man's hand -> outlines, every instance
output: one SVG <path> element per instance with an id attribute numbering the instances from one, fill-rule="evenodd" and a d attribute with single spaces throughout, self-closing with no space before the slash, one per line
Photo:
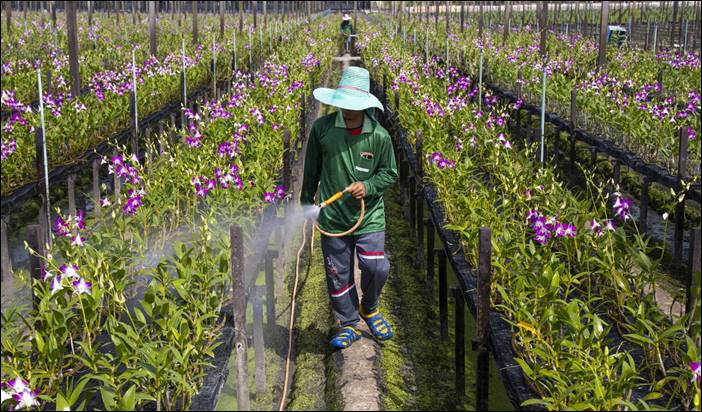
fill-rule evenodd
<path id="1" fill-rule="evenodd" d="M 347 191 L 355 198 L 357 199 L 361 199 L 365 197 L 365 187 L 363 183 L 361 182 L 355 182 L 353 183 L 347 187 Z"/>

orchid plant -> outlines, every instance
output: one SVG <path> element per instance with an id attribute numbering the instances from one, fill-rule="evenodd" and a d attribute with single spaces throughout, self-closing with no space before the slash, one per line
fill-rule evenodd
<path id="1" fill-rule="evenodd" d="M 379 31 L 382 24 L 371 26 L 358 42 L 367 65 L 376 79 L 388 77 L 388 88 L 399 92 L 398 122 L 405 128 L 410 144 L 416 130 L 422 132 L 426 179 L 433 183 L 450 227 L 462 236 L 464 250 L 474 268 L 477 264 L 477 227 L 489 227 L 492 232 L 492 303 L 514 327 L 513 344 L 522 370 L 541 398 L 527 401 L 524 405 L 539 404 L 550 409 L 648 409 L 663 397 L 668 403 L 691 408 L 699 391 L 690 385 L 690 363 L 700 360 L 699 298 L 695 303 L 693 312 L 678 318 L 669 318 L 657 307 L 652 293 L 644 292 L 661 270 L 660 262 L 650 257 L 656 251 L 635 230 L 636 225 L 630 217 L 631 200 L 621 193 L 610 194 L 591 177 L 588 182 L 590 196 L 583 198 L 571 192 L 550 167 L 542 168 L 534 162 L 536 147 L 511 136 L 510 122 L 517 104 L 506 105 L 486 90 L 479 108 L 477 81 L 463 77 L 455 67 L 446 66 L 443 57 L 433 56 L 426 62 L 390 33 Z M 641 349 L 643 357 L 638 359 L 625 345 L 612 339 L 616 335 Z M 644 389 L 649 395 L 633 399 L 633 389 Z M 623 229 L 633 225 L 635 234 Z"/>
<path id="2" fill-rule="evenodd" d="M 328 69 L 333 51 L 329 40 L 336 26 L 322 21 L 314 30 L 299 31 L 290 41 L 290 46 L 269 56 L 259 71 L 253 73 L 233 72 L 233 91 L 203 105 L 197 113 L 186 113 L 192 127 L 167 130 L 180 135 L 181 143 L 167 146 L 162 156 L 147 161 L 129 155 L 123 147 L 116 147 L 117 154 L 104 159 L 102 166 L 126 188 L 119 196 L 104 200 L 100 215 L 90 218 L 81 210 L 74 216 L 58 213 L 52 227 L 53 244 L 41 258 L 44 275 L 31 284 L 38 305 L 25 313 L 12 309 L 2 316 L 2 408 L 56 408 L 126 410 L 153 408 L 157 410 L 185 410 L 199 389 L 225 323 L 220 311 L 228 300 L 230 278 L 228 225 L 235 223 L 249 230 L 266 206 L 264 193 L 271 190 L 277 201 L 286 196 L 286 189 L 277 183 L 283 162 L 283 130 L 288 129 L 293 136 L 300 132 L 300 99 L 311 92 L 308 84 L 310 55 L 324 64 L 314 70 Z"/>

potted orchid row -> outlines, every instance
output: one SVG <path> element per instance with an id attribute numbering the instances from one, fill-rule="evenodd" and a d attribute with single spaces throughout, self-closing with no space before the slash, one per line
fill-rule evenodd
<path id="1" fill-rule="evenodd" d="M 45 93 L 45 119 L 49 168 L 74 162 L 87 150 L 104 141 L 129 123 L 130 110 L 129 97 L 132 87 L 131 56 L 119 69 L 98 71 L 88 80 L 90 93 L 76 99 L 72 97 L 64 81 L 62 87 Z M 161 58 L 150 57 L 138 63 L 136 68 L 138 105 L 141 118 L 180 98 L 180 71 L 185 65 L 188 91 L 211 83 L 210 59 L 216 52 L 218 78 L 223 80 L 231 67 L 232 53 L 231 43 L 202 44 L 195 48 L 188 45 L 184 60 L 179 52 L 172 52 Z M 12 116 L 3 124 L 2 157 L 3 172 L 2 193 L 6 194 L 20 186 L 34 180 L 34 131 L 40 124 L 39 113 L 17 98 L 12 90 L 4 90 L 2 96 L 2 106 L 12 111 Z M 248 56 L 251 51 L 253 60 L 268 53 L 269 45 L 239 41 L 237 45 L 238 68 L 248 67 Z M 286 34 L 282 42 L 290 41 Z"/>
<path id="2" fill-rule="evenodd" d="M 51 23 L 42 18 L 42 13 L 28 13 L 28 21 L 21 25 L 14 21 L 12 35 L 2 35 L 2 90 L 12 90 L 19 101 L 29 103 L 38 100 L 38 89 L 36 71 L 40 66 L 44 75 L 51 74 L 53 87 L 69 90 L 64 86 L 69 76 L 66 28 L 63 19 L 58 19 L 54 37 L 54 29 Z M 142 45 L 136 51 L 136 60 L 141 61 L 150 58 L 148 25 L 143 20 L 134 25 L 129 18 L 127 22 L 120 22 L 112 16 L 95 14 L 92 19 L 92 24 L 88 25 L 87 15 L 80 13 L 77 18 L 80 67 L 79 71 L 84 83 L 98 72 L 115 69 L 131 59 L 132 45 Z M 181 53 L 181 39 L 185 37 L 186 45 L 191 46 L 192 18 L 180 23 L 167 18 L 160 18 L 157 32 L 158 59 L 172 53 Z M 217 42 L 222 44 L 233 43 L 233 32 L 237 27 L 226 27 L 224 36 L 220 38 L 219 33 L 202 33 L 200 40 L 204 47 L 211 47 L 211 34 L 216 34 Z M 252 28 L 252 16 L 247 16 L 245 20 L 245 31 L 238 34 L 237 42 L 243 44 L 251 44 L 258 40 L 257 33 L 248 33 Z M 198 18 L 204 27 L 218 27 L 218 17 L 205 15 Z M 264 43 L 269 44 L 267 31 L 264 37 Z M 242 54 L 242 61 L 248 61 L 248 55 Z"/>
<path id="3" fill-rule="evenodd" d="M 550 33 L 548 44 L 549 56 L 546 65 L 547 109 L 568 118 L 570 114 L 570 96 L 573 89 L 577 89 L 578 126 L 611 140 L 647 160 L 662 165 L 675 174 L 679 144 L 677 130 L 682 127 L 687 128 L 690 141 L 688 150 L 690 159 L 700 159 L 699 144 L 694 144 L 700 131 L 700 57 L 699 53 L 663 51 L 657 54 L 640 50 L 608 48 L 607 64 L 603 70 L 596 71 L 597 47 L 593 41 L 574 35 L 567 36 Z M 518 80 L 518 70 L 523 71 L 522 89 L 526 99 L 539 106 L 543 65 L 539 53 L 539 34 L 527 32 L 521 35 L 512 33 L 513 37 L 520 37 L 523 41 L 500 47 L 497 41 L 486 35 L 485 45 L 490 67 L 490 77 L 513 91 Z M 656 80 L 659 69 L 662 73 L 662 85 Z M 689 173 L 696 176 L 699 172 L 693 166 Z"/>
<path id="4" fill-rule="evenodd" d="M 250 228 L 264 207 L 282 202 L 287 190 L 277 186 L 282 160 L 284 128 L 298 134 L 301 95 L 310 93 L 308 73 L 329 68 L 333 26 L 322 23 L 313 30 L 296 33 L 289 46 L 270 57 L 255 74 L 234 73 L 233 92 L 207 103 L 196 113 L 183 109 L 189 125 L 179 132 L 182 142 L 169 147 L 161 157 L 144 162 L 123 152 L 105 159 L 103 167 L 124 182 L 121 197 L 101 199 L 100 217 L 88 218 L 81 212 L 73 216 L 59 215 L 52 228 L 54 243 L 43 260 L 43 277 L 33 281 L 32 288 L 39 304 L 29 312 L 15 309 L 2 313 L 2 409 L 47 408 L 130 410 L 136 409 L 185 410 L 199 387 L 223 326 L 220 311 L 230 298 L 228 225 L 235 223 Z M 313 68 L 309 65 L 311 53 L 319 59 Z"/>
<path id="5" fill-rule="evenodd" d="M 577 88 L 578 126 L 611 140 L 650 162 L 660 164 L 673 173 L 677 173 L 678 128 L 687 127 L 690 141 L 688 156 L 692 163 L 688 171 L 688 175 L 698 175 L 700 148 L 697 137 L 700 132 L 700 53 L 662 50 L 657 55 L 645 50 L 608 48 L 607 64 L 601 72 L 596 69 L 597 45 L 591 40 L 574 33 L 568 36 L 550 31 L 547 41 L 548 59 L 545 65 L 540 56 L 540 33 L 528 26 L 520 31 L 514 27 L 503 45 L 502 30 L 485 32 L 482 46 L 475 27 L 470 27 L 461 35 L 450 33 L 448 39 L 450 61 L 455 62 L 463 55 L 467 66 L 462 68 L 477 76 L 481 50 L 484 46 L 485 82 L 493 82 L 513 92 L 520 82 L 524 99 L 530 103 L 540 105 L 543 72 L 545 68 L 547 78 L 546 109 L 566 118 L 570 116 L 570 91 Z M 446 33 L 441 31 L 431 34 L 429 44 L 432 51 L 443 57 L 445 53 Z M 659 69 L 662 74 L 662 84 L 658 84 L 657 77 Z M 416 40 L 421 49 L 425 46 L 422 38 Z M 522 80 L 517 79 L 521 70 Z"/>
<path id="6" fill-rule="evenodd" d="M 513 140 L 508 126 L 515 107 L 505 105 L 487 91 L 478 109 L 476 80 L 460 76 L 456 67 L 445 67 L 440 56 L 433 56 L 428 63 L 381 32 L 371 29 L 359 42 L 365 61 L 377 80 L 387 74 L 388 86 L 399 93 L 398 119 L 411 140 L 419 129 L 423 137 L 425 173 L 436 189 L 450 228 L 461 233 L 464 249 L 473 267 L 477 266 L 478 227 L 489 227 L 493 233 L 492 254 L 491 302 L 514 328 L 513 345 L 523 372 L 540 398 L 525 402 L 523 406 L 538 404 L 550 409 L 649 409 L 665 401 L 662 407 L 699 408 L 700 321 L 698 311 L 674 319 L 667 316 L 657 307 L 653 291 L 661 269 L 658 261 L 650 257 L 654 249 L 639 236 L 629 236 L 623 227 L 632 224 L 631 201 L 619 192 L 609 195 L 590 178 L 590 196 L 584 199 L 571 193 L 551 170 L 533 163 L 536 148 Z M 693 309 L 699 311 L 699 298 Z M 633 398 L 633 392 L 644 394 Z"/>

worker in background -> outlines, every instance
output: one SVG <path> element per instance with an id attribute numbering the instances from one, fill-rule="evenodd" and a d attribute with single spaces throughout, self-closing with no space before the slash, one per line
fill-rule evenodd
<path id="1" fill-rule="evenodd" d="M 345 52 L 349 50 L 351 42 L 352 37 L 351 37 L 354 33 L 354 28 L 352 23 L 351 18 L 348 13 L 344 13 L 342 19 L 340 28 L 342 36 L 343 44 L 343 49 Z"/>
<path id="2" fill-rule="evenodd" d="M 300 200 L 302 205 L 313 205 L 315 194 L 319 189 L 320 199 L 327 199 L 340 190 L 348 189 L 348 194 L 320 211 L 318 225 L 325 232 L 340 234 L 354 225 L 360 217 L 360 198 L 365 201 L 365 216 L 355 232 L 344 237 L 321 236 L 321 245 L 324 258 L 327 284 L 333 312 L 340 324 L 340 329 L 330 342 L 333 348 L 344 349 L 362 337 L 356 326 L 363 318 L 376 340 L 386 340 L 392 337 L 390 326 L 379 310 L 380 293 L 387 279 L 390 266 L 384 251 L 385 237 L 385 219 L 383 194 L 397 179 L 397 169 L 392 142 L 388 132 L 373 117 L 371 112 L 376 108 L 383 110 L 383 105 L 369 90 L 370 83 L 368 70 L 358 67 L 345 68 L 337 89 L 318 88 L 312 93 L 319 102 L 341 109 L 315 121 L 311 129 L 306 150 L 303 183 Z M 357 257 L 363 294 L 360 305 L 354 277 L 354 253 Z"/>

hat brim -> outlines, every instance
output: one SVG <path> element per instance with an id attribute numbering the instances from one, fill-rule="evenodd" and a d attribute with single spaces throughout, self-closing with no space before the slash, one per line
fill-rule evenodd
<path id="1" fill-rule="evenodd" d="M 345 89 L 316 88 L 313 92 L 314 98 L 325 104 L 343 109 L 360 111 L 370 108 L 378 108 L 382 111 L 384 111 L 383 105 L 373 94 Z"/>

